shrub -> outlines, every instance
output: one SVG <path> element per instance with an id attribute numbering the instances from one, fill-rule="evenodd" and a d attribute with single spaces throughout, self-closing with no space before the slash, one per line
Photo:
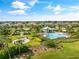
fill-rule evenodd
<path id="1" fill-rule="evenodd" d="M 47 41 L 51 39 L 44 37 L 43 37 L 42 38 L 41 37 L 42 41 Z"/>
<path id="2" fill-rule="evenodd" d="M 36 37 L 37 35 L 37 33 L 36 32 L 32 32 L 31 35 L 32 37 Z"/>
<path id="3" fill-rule="evenodd" d="M 7 49 L 0 50 L 0 59 L 9 59 L 9 55 L 10 53 L 11 58 L 12 57 L 19 54 L 19 50 L 18 52 L 19 46 L 12 46 L 14 47 L 10 47 Z M 20 52 L 21 53 L 23 53 L 28 51 L 28 47 L 23 45 L 22 47 L 21 45 Z M 8 52 L 9 50 L 9 53 Z"/>
<path id="4" fill-rule="evenodd" d="M 53 46 L 53 48 L 57 47 L 56 43 L 57 42 L 53 40 L 49 40 L 44 42 L 45 46 L 50 47 L 48 48 L 52 48 Z"/>

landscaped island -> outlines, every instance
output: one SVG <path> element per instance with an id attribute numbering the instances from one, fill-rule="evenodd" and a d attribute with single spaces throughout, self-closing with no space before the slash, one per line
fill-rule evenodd
<path id="1" fill-rule="evenodd" d="M 0 22 L 0 59 L 79 59 L 79 47 L 78 49 L 79 45 L 79 22 Z"/>

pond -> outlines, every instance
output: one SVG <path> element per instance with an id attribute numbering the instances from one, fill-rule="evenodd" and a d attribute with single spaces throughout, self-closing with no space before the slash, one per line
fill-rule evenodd
<path id="1" fill-rule="evenodd" d="M 68 35 L 65 33 L 48 33 L 46 37 L 51 39 L 62 38 L 67 38 Z"/>

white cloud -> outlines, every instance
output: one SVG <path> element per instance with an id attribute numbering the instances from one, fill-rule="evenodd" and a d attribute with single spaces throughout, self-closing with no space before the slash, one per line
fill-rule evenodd
<path id="1" fill-rule="evenodd" d="M 62 14 L 62 11 L 65 11 L 63 12 L 67 11 L 72 12 L 70 13 L 79 12 L 79 6 L 74 6 L 62 7 L 59 5 L 57 5 L 57 6 L 53 8 L 53 10 L 55 13 L 56 14 Z"/>
<path id="2" fill-rule="evenodd" d="M 63 6 L 59 5 L 53 6 L 50 4 L 48 6 L 43 9 L 46 10 L 52 11 L 52 13 L 57 14 L 62 14 L 62 12 L 78 12 L 79 14 L 79 6 L 78 5 L 74 6 Z"/>
<path id="3" fill-rule="evenodd" d="M 49 5 L 46 7 L 45 6 L 46 9 L 51 10 L 54 8 L 53 6 Z"/>
<path id="4" fill-rule="evenodd" d="M 59 5 L 55 6 L 53 6 L 49 4 L 47 7 L 44 7 L 49 10 L 54 11 L 54 14 L 60 14 L 63 10 L 64 12 L 65 8 Z"/>
<path id="5" fill-rule="evenodd" d="M 70 12 L 72 13 L 58 15 L 51 15 L 53 16 L 51 20 L 53 19 L 57 21 L 79 21 L 79 14 L 77 13 Z"/>
<path id="6" fill-rule="evenodd" d="M 64 8 L 59 5 L 57 5 L 57 6 L 53 8 L 54 13 L 56 14 L 60 14 L 62 10 L 63 12 Z"/>
<path id="7" fill-rule="evenodd" d="M 79 21 L 79 14 L 77 13 L 70 12 L 72 13 L 65 14 L 61 14 L 57 15 L 59 14 L 53 15 L 40 15 L 42 16 L 37 15 L 33 15 L 31 18 L 31 16 L 27 19 L 30 19 L 30 21 Z"/>
<path id="8" fill-rule="evenodd" d="M 14 11 L 10 11 L 7 13 L 14 15 L 21 15 L 25 14 L 25 11 L 23 10 L 12 10 Z"/>
<path id="9" fill-rule="evenodd" d="M 16 15 L 26 15 L 25 11 L 29 9 L 30 8 L 35 5 L 38 0 L 29 0 L 28 2 L 30 6 L 31 4 L 31 7 L 27 6 L 26 6 L 24 2 L 16 1 L 15 0 L 12 4 L 13 9 L 14 8 L 18 10 L 13 10 L 8 12 L 9 14 Z"/>
<path id="10" fill-rule="evenodd" d="M 68 7 L 69 10 L 74 11 L 79 10 L 79 6 L 72 6 Z"/>
<path id="11" fill-rule="evenodd" d="M 25 5 L 25 3 L 18 1 L 16 1 L 12 3 L 12 7 L 16 9 L 17 10 L 13 10 L 7 12 L 10 14 L 15 15 L 26 15 L 25 12 L 25 11 L 29 9 L 30 7 Z"/>
<path id="12" fill-rule="evenodd" d="M 12 3 L 12 7 L 22 9 L 27 9 L 31 7 L 25 5 L 25 3 L 18 1 L 16 1 Z"/>
<path id="13" fill-rule="evenodd" d="M 55 11 L 61 11 L 63 8 L 59 5 L 58 5 L 52 9 Z"/>
<path id="14" fill-rule="evenodd" d="M 28 3 L 33 7 L 38 1 L 39 0 L 29 0 Z"/>
<path id="15" fill-rule="evenodd" d="M 59 5 L 55 6 L 49 5 L 46 7 L 44 7 L 50 10 L 59 11 L 66 9 L 64 8 Z"/>
<path id="16" fill-rule="evenodd" d="M 55 6 L 53 6 L 49 4 L 46 8 L 45 6 L 45 9 L 53 11 L 55 14 L 61 13 L 62 11 L 66 11 L 73 12 L 71 11 L 75 12 L 73 11 L 79 11 L 79 6 L 65 6 L 63 7 L 59 5 Z"/>

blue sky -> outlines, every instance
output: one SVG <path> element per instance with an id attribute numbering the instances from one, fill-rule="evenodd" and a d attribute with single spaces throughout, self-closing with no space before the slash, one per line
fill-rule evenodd
<path id="1" fill-rule="evenodd" d="M 73 20 L 71 21 L 76 21 L 77 20 L 78 22 L 79 18 L 79 0 L 0 0 L 0 21 L 63 21 L 63 20 L 67 21 L 71 20 L 69 21 Z"/>

